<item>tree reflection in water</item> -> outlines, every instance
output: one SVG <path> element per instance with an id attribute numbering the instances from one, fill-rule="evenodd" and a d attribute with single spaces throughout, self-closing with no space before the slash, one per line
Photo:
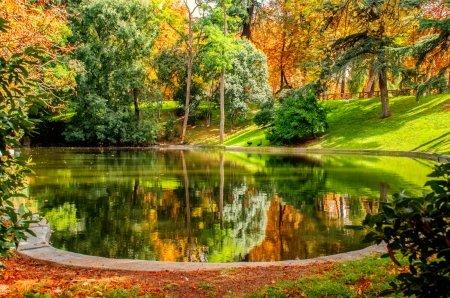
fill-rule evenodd
<path id="1" fill-rule="evenodd" d="M 359 232 L 343 229 L 345 224 L 359 224 L 367 212 L 376 213 L 380 207 L 378 201 L 383 200 L 399 189 L 420 192 L 425 181 L 409 177 L 410 171 L 427 173 L 429 164 L 404 158 L 355 156 L 305 155 L 287 156 L 224 152 L 165 150 L 126 151 L 52 150 L 41 150 L 33 152 L 36 176 L 30 178 L 29 192 L 32 203 L 48 217 L 55 231 L 51 239 L 55 247 L 86 254 L 116 258 L 129 258 L 168 261 L 199 262 L 270 261 L 312 258 L 361 248 Z M 407 169 L 404 174 L 398 172 L 402 168 Z"/>

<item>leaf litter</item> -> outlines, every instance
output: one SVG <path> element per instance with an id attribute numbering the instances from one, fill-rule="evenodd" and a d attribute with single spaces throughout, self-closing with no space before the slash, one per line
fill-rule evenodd
<path id="1" fill-rule="evenodd" d="M 327 270 L 331 263 L 315 264 L 304 266 L 291 265 L 287 266 L 265 266 L 246 268 L 237 268 L 218 270 L 203 270 L 178 272 L 169 270 L 154 272 L 120 271 L 97 269 L 87 269 L 45 264 L 40 263 L 15 256 L 7 260 L 3 260 L 5 267 L 1 272 L 0 281 L 0 297 L 24 297 L 27 293 L 42 294 L 47 294 L 51 297 L 97 297 L 102 296 L 111 291 L 119 289 L 127 290 L 138 289 L 137 295 L 150 295 L 158 297 L 222 297 L 227 296 L 240 297 L 281 281 L 293 281 L 310 274 L 314 274 L 322 270 Z M 205 290 L 205 283 L 210 286 Z"/>

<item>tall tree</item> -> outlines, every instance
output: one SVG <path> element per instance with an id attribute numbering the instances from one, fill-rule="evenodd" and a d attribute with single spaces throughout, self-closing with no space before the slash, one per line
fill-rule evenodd
<path id="1" fill-rule="evenodd" d="M 320 54 L 319 50 L 327 40 L 326 36 L 319 37 L 318 32 L 320 28 L 321 16 L 318 12 L 318 5 L 315 1 L 306 3 L 300 0 L 291 0 L 287 1 L 279 0 L 274 0 L 267 3 L 259 9 L 254 21 L 252 39 L 257 48 L 261 50 L 266 54 L 268 61 L 269 79 L 273 92 L 279 91 L 285 88 L 299 88 L 315 80 L 319 69 L 317 65 Z"/>
<path id="2" fill-rule="evenodd" d="M 324 4 L 325 23 L 323 29 L 335 32 L 335 39 L 331 45 L 333 64 L 328 68 L 322 70 L 328 74 L 341 72 L 355 60 L 373 60 L 372 71 L 377 73 L 380 91 L 381 107 L 381 119 L 391 116 L 389 105 L 388 90 L 388 71 L 390 67 L 389 49 L 400 46 L 401 41 L 405 34 L 404 28 L 414 23 L 419 15 L 421 6 L 427 1 L 419 0 L 381 0 L 361 1 L 332 1 Z"/>
<path id="3" fill-rule="evenodd" d="M 23 192 L 26 186 L 26 176 L 32 171 L 28 168 L 31 160 L 19 156 L 21 144 L 20 139 L 25 134 L 33 132 L 38 121 L 29 117 L 30 113 L 36 113 L 41 112 L 43 108 L 55 109 L 59 99 L 54 94 L 61 85 L 60 79 L 65 81 L 67 85 L 71 85 L 70 79 L 65 75 L 52 77 L 55 67 L 65 68 L 61 65 L 60 57 L 68 48 L 63 45 L 67 36 L 66 15 L 59 7 L 47 8 L 30 4 L 25 1 L 17 1 L 5 0 L 0 3 L 0 151 L 0 219 L 0 255 L 6 258 L 10 256 L 10 249 L 17 248 L 20 241 L 27 238 L 26 232 L 33 235 L 32 231 L 28 230 L 30 224 L 36 222 L 36 217 L 23 205 L 14 207 L 13 198 L 27 198 Z"/>
<path id="4" fill-rule="evenodd" d="M 224 91 L 225 85 L 225 68 L 223 65 L 221 69 L 220 88 L 220 144 L 223 144 L 224 140 L 224 135 L 225 115 L 225 95 Z M 225 2 L 225 0 L 221 0 L 221 3 L 223 11 L 223 35 L 226 39 L 227 31 L 227 10 Z M 222 52 L 223 56 L 224 52 Z"/>
<path id="5" fill-rule="evenodd" d="M 72 20 L 73 41 L 78 47 L 74 56 L 82 63 L 84 70 L 77 73 L 77 95 L 73 98 L 75 115 L 71 120 L 65 133 L 66 139 L 70 141 L 80 141 L 112 143 L 130 143 L 153 142 L 156 135 L 157 128 L 150 119 L 142 119 L 139 101 L 148 99 L 146 73 L 145 67 L 148 63 L 154 41 L 158 33 L 159 26 L 155 17 L 155 8 L 151 2 L 144 0 L 87 0 L 77 7 L 78 13 Z"/>
<path id="6" fill-rule="evenodd" d="M 190 6 L 187 0 L 183 0 L 183 2 L 186 7 L 188 14 L 188 32 L 187 49 L 188 53 L 187 58 L 187 67 L 186 90 L 185 113 L 183 124 L 181 140 L 181 143 L 184 143 L 186 134 L 186 130 L 188 122 L 189 112 L 189 108 L 191 92 L 192 72 L 192 66 L 194 57 L 193 42 L 194 41 L 193 30 L 194 14 L 199 5 L 198 1 L 194 4 Z"/>

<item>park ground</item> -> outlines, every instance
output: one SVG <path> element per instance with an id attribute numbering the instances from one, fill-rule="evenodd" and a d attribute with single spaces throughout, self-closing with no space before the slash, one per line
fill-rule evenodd
<path id="1" fill-rule="evenodd" d="M 181 272 L 169 271 L 150 273 L 79 269 L 41 264 L 15 257 L 3 261 L 5 267 L 0 273 L 0 297 L 205 297 L 379 297 L 380 292 L 388 287 L 398 273 L 405 271 L 407 267 L 398 267 L 392 264 L 389 258 L 380 258 L 380 255 L 372 255 L 364 259 L 343 263 L 329 263 L 311 266 L 271 266 L 255 268 L 234 268 L 225 270 Z M 380 119 L 380 106 L 379 99 L 356 99 L 347 104 L 342 101 L 323 102 L 329 111 L 329 130 L 317 139 L 290 146 L 316 148 L 393 150 L 419 151 L 446 154 L 450 154 L 450 94 L 429 96 L 416 101 L 414 97 L 399 97 L 391 99 L 391 118 Z M 228 127 L 225 146 L 248 146 L 247 142 L 252 141 L 253 147 L 261 139 L 263 147 L 270 146 L 264 135 L 266 128 L 259 128 L 250 121 L 256 110 L 252 110 L 248 119 L 238 123 L 232 132 Z M 187 139 L 188 144 L 218 144 L 218 120 L 213 111 L 213 126 L 207 127 L 202 121 L 188 130 Z M 164 103 L 163 113 L 169 114 L 177 107 L 172 103 Z"/>
<path id="2" fill-rule="evenodd" d="M 4 261 L 5 268 L 2 272 L 0 291 L 1 297 L 115 297 L 227 297 L 379 297 L 379 293 L 388 287 L 388 283 L 392 281 L 398 273 L 406 271 L 408 267 L 397 267 L 387 258 L 381 258 L 377 253 L 366 257 L 365 259 L 342 263 L 326 263 L 303 266 L 267 266 L 248 268 L 230 268 L 219 270 L 212 270 L 180 272 L 173 271 L 153 272 L 114 271 L 72 268 L 42 264 L 16 257 Z"/>

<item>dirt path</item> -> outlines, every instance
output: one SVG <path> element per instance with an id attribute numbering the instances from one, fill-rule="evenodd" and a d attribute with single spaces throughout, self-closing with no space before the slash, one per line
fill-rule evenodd
<path id="1" fill-rule="evenodd" d="M 63 295 L 67 297 L 101 297 L 107 292 L 117 289 L 130 289 L 139 286 L 138 295 L 149 294 L 160 297 L 222 297 L 226 296 L 241 297 L 262 288 L 283 280 L 296 280 L 302 276 L 329 269 L 332 263 L 317 264 L 306 266 L 270 266 L 247 268 L 230 268 L 219 270 L 211 270 L 180 272 L 173 271 L 151 272 L 116 271 L 93 269 L 81 269 L 41 264 L 15 257 L 8 260 L 2 260 L 6 268 L 1 271 L 0 288 L 0 297 L 22 297 L 27 293 L 31 292 L 43 294 L 48 293 L 52 297 Z"/>

